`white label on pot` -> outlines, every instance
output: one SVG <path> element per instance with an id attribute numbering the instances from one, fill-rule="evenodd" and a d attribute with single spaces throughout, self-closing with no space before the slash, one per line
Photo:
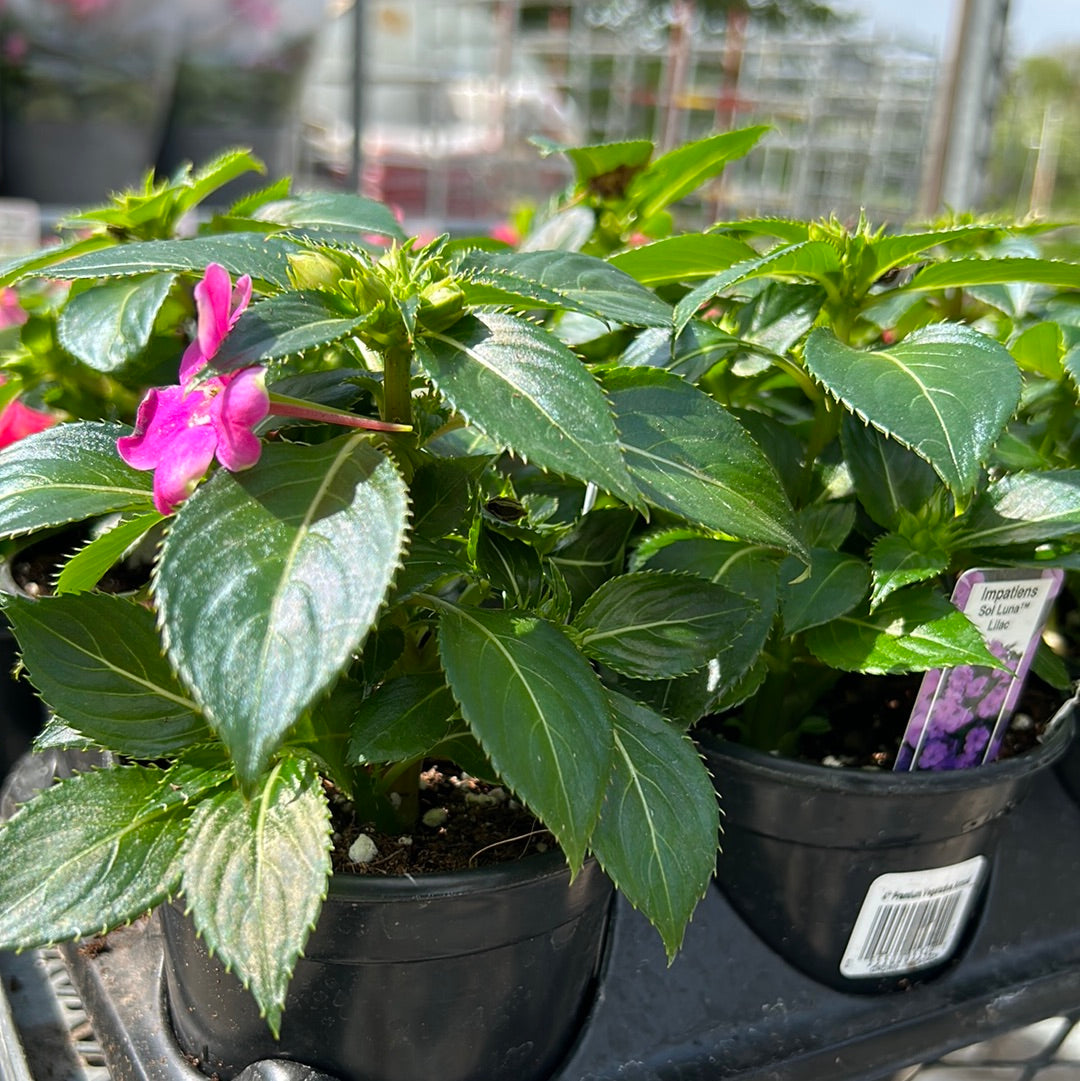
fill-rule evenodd
<path id="1" fill-rule="evenodd" d="M 884 874 L 878 877 L 868 890 L 840 964 L 840 973 L 846 977 L 864 977 L 900 975 L 929 967 L 949 958 L 955 949 L 983 880 L 987 863 L 986 856 L 977 856 L 959 864 L 922 871 Z"/>

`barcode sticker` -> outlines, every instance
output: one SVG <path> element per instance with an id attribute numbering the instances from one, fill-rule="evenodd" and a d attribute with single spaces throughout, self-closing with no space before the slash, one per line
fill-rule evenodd
<path id="1" fill-rule="evenodd" d="M 929 967 L 949 958 L 955 949 L 984 877 L 987 861 L 985 856 L 977 856 L 958 864 L 924 871 L 884 874 L 874 880 L 867 892 L 840 965 L 840 973 L 846 977 L 901 975 Z"/>

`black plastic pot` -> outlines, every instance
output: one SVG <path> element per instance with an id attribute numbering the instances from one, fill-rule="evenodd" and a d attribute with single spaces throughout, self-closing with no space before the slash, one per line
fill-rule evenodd
<path id="1" fill-rule="evenodd" d="M 335 876 L 318 922 L 290 984 L 279 1044 L 273 1041 L 248 992 L 208 952 L 179 906 L 162 906 L 168 1011 L 179 1046 L 207 1072 L 228 1079 L 257 1059 L 285 1058 L 327 1071 L 343 1081 L 410 1081 L 430 1077 L 444 1081 L 539 1080 L 551 1076 L 568 1050 L 591 1003 L 613 890 L 598 865 L 590 860 L 571 885 L 562 854 L 553 851 L 516 863 L 452 874 L 397 878 Z"/>
<path id="2" fill-rule="evenodd" d="M 1042 745 L 1022 755 L 976 768 L 944 772 L 897 773 L 825 767 L 771 756 L 719 740 L 705 740 L 703 748 L 725 811 L 716 883 L 745 922 L 787 962 L 826 985 L 845 991 L 876 992 L 904 989 L 916 981 L 937 975 L 955 961 L 970 937 L 994 869 L 996 845 L 1003 821 L 1068 747 L 1073 735 L 1075 702 L 1070 701 L 1055 718 Z"/>
<path id="3" fill-rule="evenodd" d="M 1077 732 L 1069 746 L 1056 764 L 1056 771 L 1064 787 L 1076 802 L 1080 803 L 1080 732 Z"/>
<path id="4" fill-rule="evenodd" d="M 17 644 L 6 620 L 0 617 L 0 781 L 6 776 L 20 758 L 30 747 L 33 740 L 40 732 L 45 720 L 44 707 L 27 682 L 14 674 L 18 656 Z"/>

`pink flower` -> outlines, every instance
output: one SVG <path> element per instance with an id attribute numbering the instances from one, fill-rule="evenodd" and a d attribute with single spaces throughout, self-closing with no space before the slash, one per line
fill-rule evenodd
<path id="1" fill-rule="evenodd" d="M 89 18 L 106 10 L 112 5 L 113 0 L 53 0 L 53 2 L 68 8 L 71 14 L 78 18 Z"/>
<path id="2" fill-rule="evenodd" d="M 4 447 L 17 441 L 28 435 L 41 431 L 57 423 L 57 418 L 51 414 L 33 409 L 16 399 L 0 410 L 0 447 Z"/>
<path id="3" fill-rule="evenodd" d="M 4 37 L 0 49 L 0 54 L 9 64 L 16 65 L 20 64 L 25 60 L 29 50 L 29 43 L 25 35 L 17 31 L 13 31 Z"/>
<path id="4" fill-rule="evenodd" d="M 498 223 L 491 228 L 490 234 L 492 238 L 511 246 L 517 246 L 520 242 L 521 238 L 517 229 L 512 225 L 508 223 Z"/>
<path id="5" fill-rule="evenodd" d="M 139 407 L 134 434 L 120 438 L 116 445 L 123 460 L 136 469 L 154 471 L 153 498 L 159 513 L 169 514 L 192 493 L 215 457 L 230 472 L 252 467 L 260 457 L 261 443 L 252 430 L 269 412 L 269 400 L 264 381 L 264 370 L 257 366 L 203 379 L 203 371 L 251 300 L 251 277 L 239 277 L 234 290 L 228 272 L 218 264 L 210 264 L 194 292 L 198 318 L 196 338 L 184 352 L 179 371 L 180 385 L 150 389 Z"/>
<path id="6" fill-rule="evenodd" d="M 275 4 L 270 0 L 232 0 L 231 5 L 233 15 L 257 29 L 271 31 L 275 29 L 280 21 L 280 14 Z"/>
<path id="7" fill-rule="evenodd" d="M 21 306 L 16 290 L 10 287 L 0 288 L 0 329 L 25 324 L 29 318 L 28 314 Z"/>

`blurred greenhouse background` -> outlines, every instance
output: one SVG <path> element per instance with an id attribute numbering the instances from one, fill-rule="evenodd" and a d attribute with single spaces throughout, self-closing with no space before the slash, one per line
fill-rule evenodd
<path id="1" fill-rule="evenodd" d="M 1080 117 L 1072 106 L 1080 80 L 1080 47 L 1064 38 L 1043 56 L 1019 49 L 1016 34 L 1036 0 L 950 0 L 946 33 L 929 33 L 914 16 L 902 30 L 884 30 L 869 18 L 872 0 L 183 0 L 7 0 L 0 8 L 0 225 L 0 244 L 17 247 L 37 204 L 46 222 L 67 208 L 95 203 L 114 190 L 139 183 L 147 167 L 167 172 L 232 145 L 251 145 L 275 175 L 291 171 L 299 186 L 359 191 L 395 205 L 412 231 L 498 229 L 553 196 L 567 179 L 561 155 L 542 155 L 535 144 L 571 145 L 647 137 L 663 150 L 713 131 L 757 123 L 773 126 L 757 148 L 682 209 L 687 227 L 743 214 L 857 217 L 894 225 L 951 211 L 1003 211 L 1065 218 L 1080 211 Z"/>

